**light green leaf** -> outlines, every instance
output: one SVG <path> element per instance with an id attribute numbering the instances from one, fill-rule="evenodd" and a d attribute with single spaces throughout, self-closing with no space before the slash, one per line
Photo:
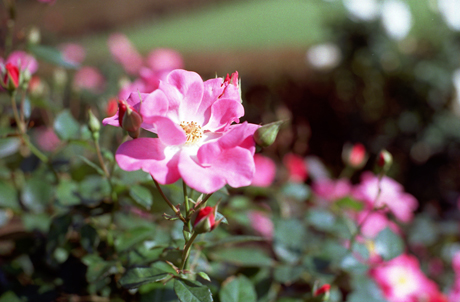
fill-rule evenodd
<path id="1" fill-rule="evenodd" d="M 386 260 L 392 259 L 400 255 L 404 252 L 404 243 L 402 239 L 389 228 L 387 227 L 378 234 L 374 241 L 375 247 L 376 252 Z"/>
<path id="2" fill-rule="evenodd" d="M 11 209 L 16 211 L 21 209 L 20 205 L 18 201 L 17 193 L 14 187 L 6 182 L 0 181 L 0 193 L 1 191 L 0 200 L 0 207 L 10 208 Z"/>
<path id="3" fill-rule="evenodd" d="M 80 125 L 73 117 L 69 110 L 67 109 L 60 112 L 56 118 L 54 122 L 54 129 L 59 138 L 63 140 L 76 139 L 78 138 L 79 134 Z"/>
<path id="4" fill-rule="evenodd" d="M 235 277 L 231 277 L 225 281 L 219 295 L 221 302 L 238 302 L 242 301 L 247 302 L 256 302 L 257 296 L 253 285 L 249 279 L 243 275 L 241 275 L 236 278 Z"/>
<path id="5" fill-rule="evenodd" d="M 186 280 L 176 279 L 174 282 L 174 290 L 178 297 L 181 302 L 212 302 L 213 300 L 212 295 L 208 287 L 204 286 L 197 282 L 193 282 Z"/>
<path id="6" fill-rule="evenodd" d="M 139 204 L 148 210 L 150 210 L 151 207 L 153 203 L 153 197 L 150 191 L 146 188 L 142 186 L 138 185 L 131 187 L 129 193 L 132 198 Z"/>
<path id="7" fill-rule="evenodd" d="M 74 194 L 78 192 L 78 184 L 69 180 L 62 180 L 57 187 L 56 192 L 56 196 L 60 204 L 66 206 L 71 206 L 80 204 L 80 199 Z"/>
<path id="8" fill-rule="evenodd" d="M 222 261 L 232 263 L 240 266 L 253 267 L 259 267 L 272 266 L 274 262 L 266 253 L 259 249 L 254 248 L 236 247 L 233 248 L 221 249 L 213 252 L 210 257 L 218 261 Z"/>
<path id="9" fill-rule="evenodd" d="M 52 198 L 53 194 L 53 188 L 50 183 L 37 176 L 31 178 L 26 181 L 21 194 L 21 198 L 24 205 L 29 209 L 36 213 L 39 213 L 44 211 L 46 207 L 50 202 Z"/>

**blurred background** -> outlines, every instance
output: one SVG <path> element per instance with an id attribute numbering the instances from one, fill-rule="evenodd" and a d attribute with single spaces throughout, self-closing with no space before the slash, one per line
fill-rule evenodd
<path id="1" fill-rule="evenodd" d="M 318 156 L 336 178 L 342 168 L 341 154 L 344 143 L 363 143 L 371 156 L 366 168 L 372 168 L 376 154 L 383 148 L 389 150 L 395 158 L 390 174 L 421 202 L 421 209 L 443 216 L 452 216 L 460 198 L 460 0 L 246 0 L 242 1 L 214 0 L 60 0 L 48 5 L 32 0 L 17 1 L 16 40 L 26 40 L 31 31 L 40 30 L 41 44 L 55 46 L 76 42 L 84 48 L 86 55 L 82 65 L 96 67 L 108 84 L 130 80 L 119 64 L 115 64 L 107 41 L 115 32 L 124 34 L 141 55 L 145 56 L 159 48 L 174 49 L 181 55 L 184 69 L 196 71 L 205 79 L 238 71 L 242 82 L 242 90 L 246 111 L 244 119 L 254 123 L 265 123 L 288 118 L 291 122 L 283 130 L 276 143 L 265 153 L 277 161 L 290 150 L 301 156 Z M 87 98 L 104 102 L 117 96 L 120 86 L 107 85 Z M 41 64 L 40 73 L 54 73 L 54 65 Z M 7 12 L 1 12 L 3 21 Z"/>

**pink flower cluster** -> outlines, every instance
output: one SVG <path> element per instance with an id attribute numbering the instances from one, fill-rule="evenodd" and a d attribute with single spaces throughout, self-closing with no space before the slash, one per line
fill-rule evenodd
<path id="1" fill-rule="evenodd" d="M 370 271 L 370 275 L 377 283 L 382 290 L 385 298 L 390 302 L 419 302 L 423 301 L 432 302 L 447 302 L 446 298 L 441 294 L 436 284 L 425 276 L 421 270 L 419 262 L 414 256 L 403 254 L 396 258 L 380 265 L 374 268 Z"/>
<path id="2" fill-rule="evenodd" d="M 141 55 L 131 43 L 127 37 L 122 34 L 114 34 L 109 37 L 108 44 L 112 56 L 116 62 L 120 63 L 123 68 L 128 74 L 138 76 L 138 78 L 132 82 L 126 82 L 122 87 L 118 95 L 119 99 L 124 100 L 129 97 L 129 94 L 134 91 L 149 93 L 158 88 L 160 80 L 164 81 L 171 70 L 183 68 L 183 61 L 181 55 L 176 51 L 169 49 L 157 49 L 149 53 L 145 59 Z"/>
<path id="3" fill-rule="evenodd" d="M 255 168 L 254 160 L 255 144 L 253 137 L 254 133 L 259 126 L 247 123 L 236 124 L 244 114 L 239 91 L 237 73 L 225 79 L 219 78 L 211 79 L 204 82 L 198 74 L 180 69 L 169 73 L 164 81 L 160 80 L 158 88 L 149 94 L 133 92 L 125 102 L 126 112 L 119 112 L 113 116 L 102 120 L 105 125 L 122 126 L 125 120 L 132 127 L 137 122 L 142 129 L 156 133 L 158 138 L 139 138 L 125 142 L 118 149 L 115 156 L 120 168 L 129 171 L 141 169 L 150 173 L 155 180 L 162 184 L 170 184 L 182 178 L 191 188 L 204 193 L 212 193 L 228 184 L 233 187 L 249 186 L 253 179 Z"/>
<path id="4" fill-rule="evenodd" d="M 450 289 L 449 296 L 449 302 L 453 302 L 460 301 L 460 251 L 458 251 L 454 256 L 452 262 L 452 264 L 455 276 L 455 280 L 451 290 Z"/>

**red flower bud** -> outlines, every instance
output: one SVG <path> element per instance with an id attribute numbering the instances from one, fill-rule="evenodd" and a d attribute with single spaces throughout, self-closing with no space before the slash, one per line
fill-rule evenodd
<path id="1" fill-rule="evenodd" d="M 377 160 L 377 165 L 382 168 L 385 172 L 388 171 L 391 166 L 393 162 L 393 158 L 391 154 L 386 150 L 381 150 L 379 154 Z"/>
<path id="2" fill-rule="evenodd" d="M 216 208 L 207 206 L 199 210 L 197 214 L 193 223 L 193 227 L 195 232 L 199 234 L 212 231 L 218 224 L 215 220 L 215 216 Z"/>
<path id="3" fill-rule="evenodd" d="M 15 90 L 19 85 L 19 78 L 20 74 L 19 70 L 17 66 L 11 63 L 7 63 L 5 67 L 5 72 L 3 80 L 4 87 L 8 89 L 9 90 Z"/>
<path id="4" fill-rule="evenodd" d="M 314 295 L 315 297 L 320 295 L 323 294 L 328 294 L 330 290 L 330 287 L 332 287 L 328 284 L 324 284 L 324 285 L 317 289 L 314 293 Z"/>
<path id="5" fill-rule="evenodd" d="M 142 117 L 134 108 L 123 101 L 120 100 L 118 110 L 119 108 L 119 115 L 118 115 L 120 127 L 127 131 L 129 135 L 133 138 L 137 138 L 140 133 L 140 127 L 143 121 Z"/>
<path id="6" fill-rule="evenodd" d="M 344 147 L 342 155 L 342 158 L 345 164 L 355 169 L 359 169 L 363 167 L 366 163 L 368 158 L 367 157 L 366 149 L 365 148 L 361 143 L 358 143 L 353 145 L 347 144 Z"/>

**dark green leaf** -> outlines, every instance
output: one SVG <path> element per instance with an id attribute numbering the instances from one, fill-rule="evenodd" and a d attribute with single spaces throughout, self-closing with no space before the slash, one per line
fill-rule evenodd
<path id="1" fill-rule="evenodd" d="M 310 189 L 307 185 L 299 183 L 288 182 L 281 190 L 283 194 L 294 199 L 298 201 L 303 201 L 307 199 L 310 194 Z"/>
<path id="2" fill-rule="evenodd" d="M 104 173 L 102 169 L 97 165 L 88 159 L 83 156 L 77 156 L 82 160 L 88 165 L 96 170 L 100 175 L 104 175 Z"/>
<path id="3" fill-rule="evenodd" d="M 216 260 L 227 262 L 241 266 L 252 267 L 257 267 L 272 266 L 274 262 L 271 258 L 260 249 L 243 247 L 240 248 L 237 247 L 233 248 L 221 249 L 213 252 L 210 256 Z"/>
<path id="4" fill-rule="evenodd" d="M 21 209 L 20 205 L 18 201 L 18 198 L 16 190 L 13 186 L 5 182 L 1 181 L 0 182 L 0 193 L 1 191 L 0 200 L 0 207 L 2 207 L 9 208 L 16 211 Z"/>
<path id="5" fill-rule="evenodd" d="M 26 181 L 22 191 L 21 198 L 24 205 L 30 210 L 37 213 L 44 211 L 46 207 L 50 202 L 52 198 L 53 194 L 53 188 L 49 182 L 37 176 L 31 178 Z"/>
<path id="6" fill-rule="evenodd" d="M 79 185 L 79 192 L 82 197 L 86 203 L 91 203 L 89 204 L 97 203 L 108 197 L 110 193 L 110 187 L 108 181 L 100 176 L 96 175 L 88 175 Z"/>
<path id="7" fill-rule="evenodd" d="M 132 198 L 139 204 L 148 210 L 150 210 L 151 207 L 153 203 L 153 198 L 151 192 L 146 188 L 142 186 L 138 185 L 131 187 L 129 193 Z"/>
<path id="8" fill-rule="evenodd" d="M 105 261 L 100 257 L 96 255 L 92 254 L 88 254 L 82 258 L 82 262 L 89 267 L 88 268 L 86 274 L 87 281 L 91 284 L 100 280 L 104 277 L 110 274 L 114 267 L 114 263 Z"/>
<path id="9" fill-rule="evenodd" d="M 57 247 L 62 245 L 65 242 L 68 231 L 72 222 L 72 219 L 70 215 L 61 215 L 63 216 L 58 216 L 53 219 L 51 223 L 49 232 L 48 236 L 48 240 L 46 248 L 48 253 L 52 253 Z"/>
<path id="10" fill-rule="evenodd" d="M 349 253 L 342 259 L 341 264 L 341 268 L 346 271 L 349 272 L 357 274 L 362 274 L 366 272 L 368 268 L 368 267 L 357 259 L 356 258 L 353 254 Z"/>
<path id="11" fill-rule="evenodd" d="M 208 287 L 204 286 L 197 282 L 193 282 L 185 280 L 177 279 L 174 282 L 174 290 L 178 297 L 181 302 L 212 302 L 213 300 L 211 292 Z"/>
<path id="12" fill-rule="evenodd" d="M 94 250 L 98 245 L 100 240 L 97 232 L 95 228 L 87 224 L 82 227 L 80 231 L 81 239 L 80 239 L 82 246 L 88 253 L 92 253 Z"/>
<path id="13" fill-rule="evenodd" d="M 115 242 L 115 246 L 118 252 L 124 251 L 154 236 L 154 227 L 136 227 L 138 228 L 131 229 L 124 232 L 116 238 Z"/>
<path id="14" fill-rule="evenodd" d="M 60 112 L 56 118 L 54 122 L 54 129 L 59 138 L 63 140 L 76 139 L 78 138 L 79 134 L 80 125 L 73 117 L 69 110 L 67 109 Z"/>
<path id="15" fill-rule="evenodd" d="M 376 252 L 386 260 L 392 259 L 400 255 L 404 252 L 404 243 L 402 239 L 389 228 L 387 227 L 378 234 L 374 241 L 375 247 Z"/>
<path id="16" fill-rule="evenodd" d="M 132 289 L 140 287 L 142 285 L 149 283 L 162 281 L 167 278 L 171 274 L 167 272 L 154 266 L 150 267 L 142 268 L 134 268 L 127 271 L 120 280 L 120 285 L 127 289 Z"/>
<path id="17" fill-rule="evenodd" d="M 275 221 L 275 225 L 274 246 L 275 251 L 278 256 L 285 261 L 291 263 L 297 262 L 301 256 L 307 241 L 307 234 L 305 225 L 301 221 L 293 219 L 288 220 L 279 220 Z"/>
<path id="18" fill-rule="evenodd" d="M 304 269 L 302 266 L 280 265 L 281 266 L 276 266 L 274 272 L 274 279 L 278 282 L 285 284 L 289 284 L 297 280 L 304 271 Z"/>
<path id="19" fill-rule="evenodd" d="M 21 299 L 19 299 L 13 291 L 6 291 L 0 298 L 0 302 L 22 302 Z"/>
<path id="20" fill-rule="evenodd" d="M 333 230 L 336 219 L 334 215 L 329 211 L 325 209 L 312 209 L 308 211 L 307 216 L 308 223 L 314 227 L 315 228 L 322 231 L 329 231 Z"/>
<path id="21" fill-rule="evenodd" d="M 66 206 L 71 206 L 80 204 L 80 199 L 77 197 L 76 193 L 78 193 L 78 184 L 69 180 L 62 180 L 57 187 L 56 192 L 56 196 L 60 204 Z"/>
<path id="22" fill-rule="evenodd" d="M 430 245 L 436 242 L 438 238 L 438 234 L 439 232 L 437 224 L 433 222 L 430 218 L 421 215 L 416 217 L 411 225 L 411 226 L 408 238 L 410 244 L 415 245 Z"/>
<path id="23" fill-rule="evenodd" d="M 253 241 L 263 241 L 267 240 L 262 237 L 254 236 L 229 236 L 215 242 L 208 242 L 208 245 L 206 245 L 207 248 L 222 245 L 226 245 L 238 243 Z"/>
<path id="24" fill-rule="evenodd" d="M 66 61 L 63 56 L 61 51 L 55 48 L 47 46 L 39 45 L 34 45 L 29 47 L 29 50 L 39 58 L 54 64 L 62 67 L 74 69 L 78 67 L 78 65 L 74 63 Z"/>
<path id="25" fill-rule="evenodd" d="M 257 296 L 253 285 L 249 279 L 243 275 L 241 275 L 236 278 L 235 277 L 231 277 L 224 282 L 221 290 L 219 293 L 219 295 L 221 302 L 238 302 L 242 301 L 247 302 L 256 302 Z"/>
<path id="26" fill-rule="evenodd" d="M 51 217 L 46 213 L 35 214 L 28 213 L 24 213 L 22 217 L 22 221 L 24 226 L 27 231 L 32 231 L 37 230 L 45 233 L 49 230 L 51 222 Z"/>

